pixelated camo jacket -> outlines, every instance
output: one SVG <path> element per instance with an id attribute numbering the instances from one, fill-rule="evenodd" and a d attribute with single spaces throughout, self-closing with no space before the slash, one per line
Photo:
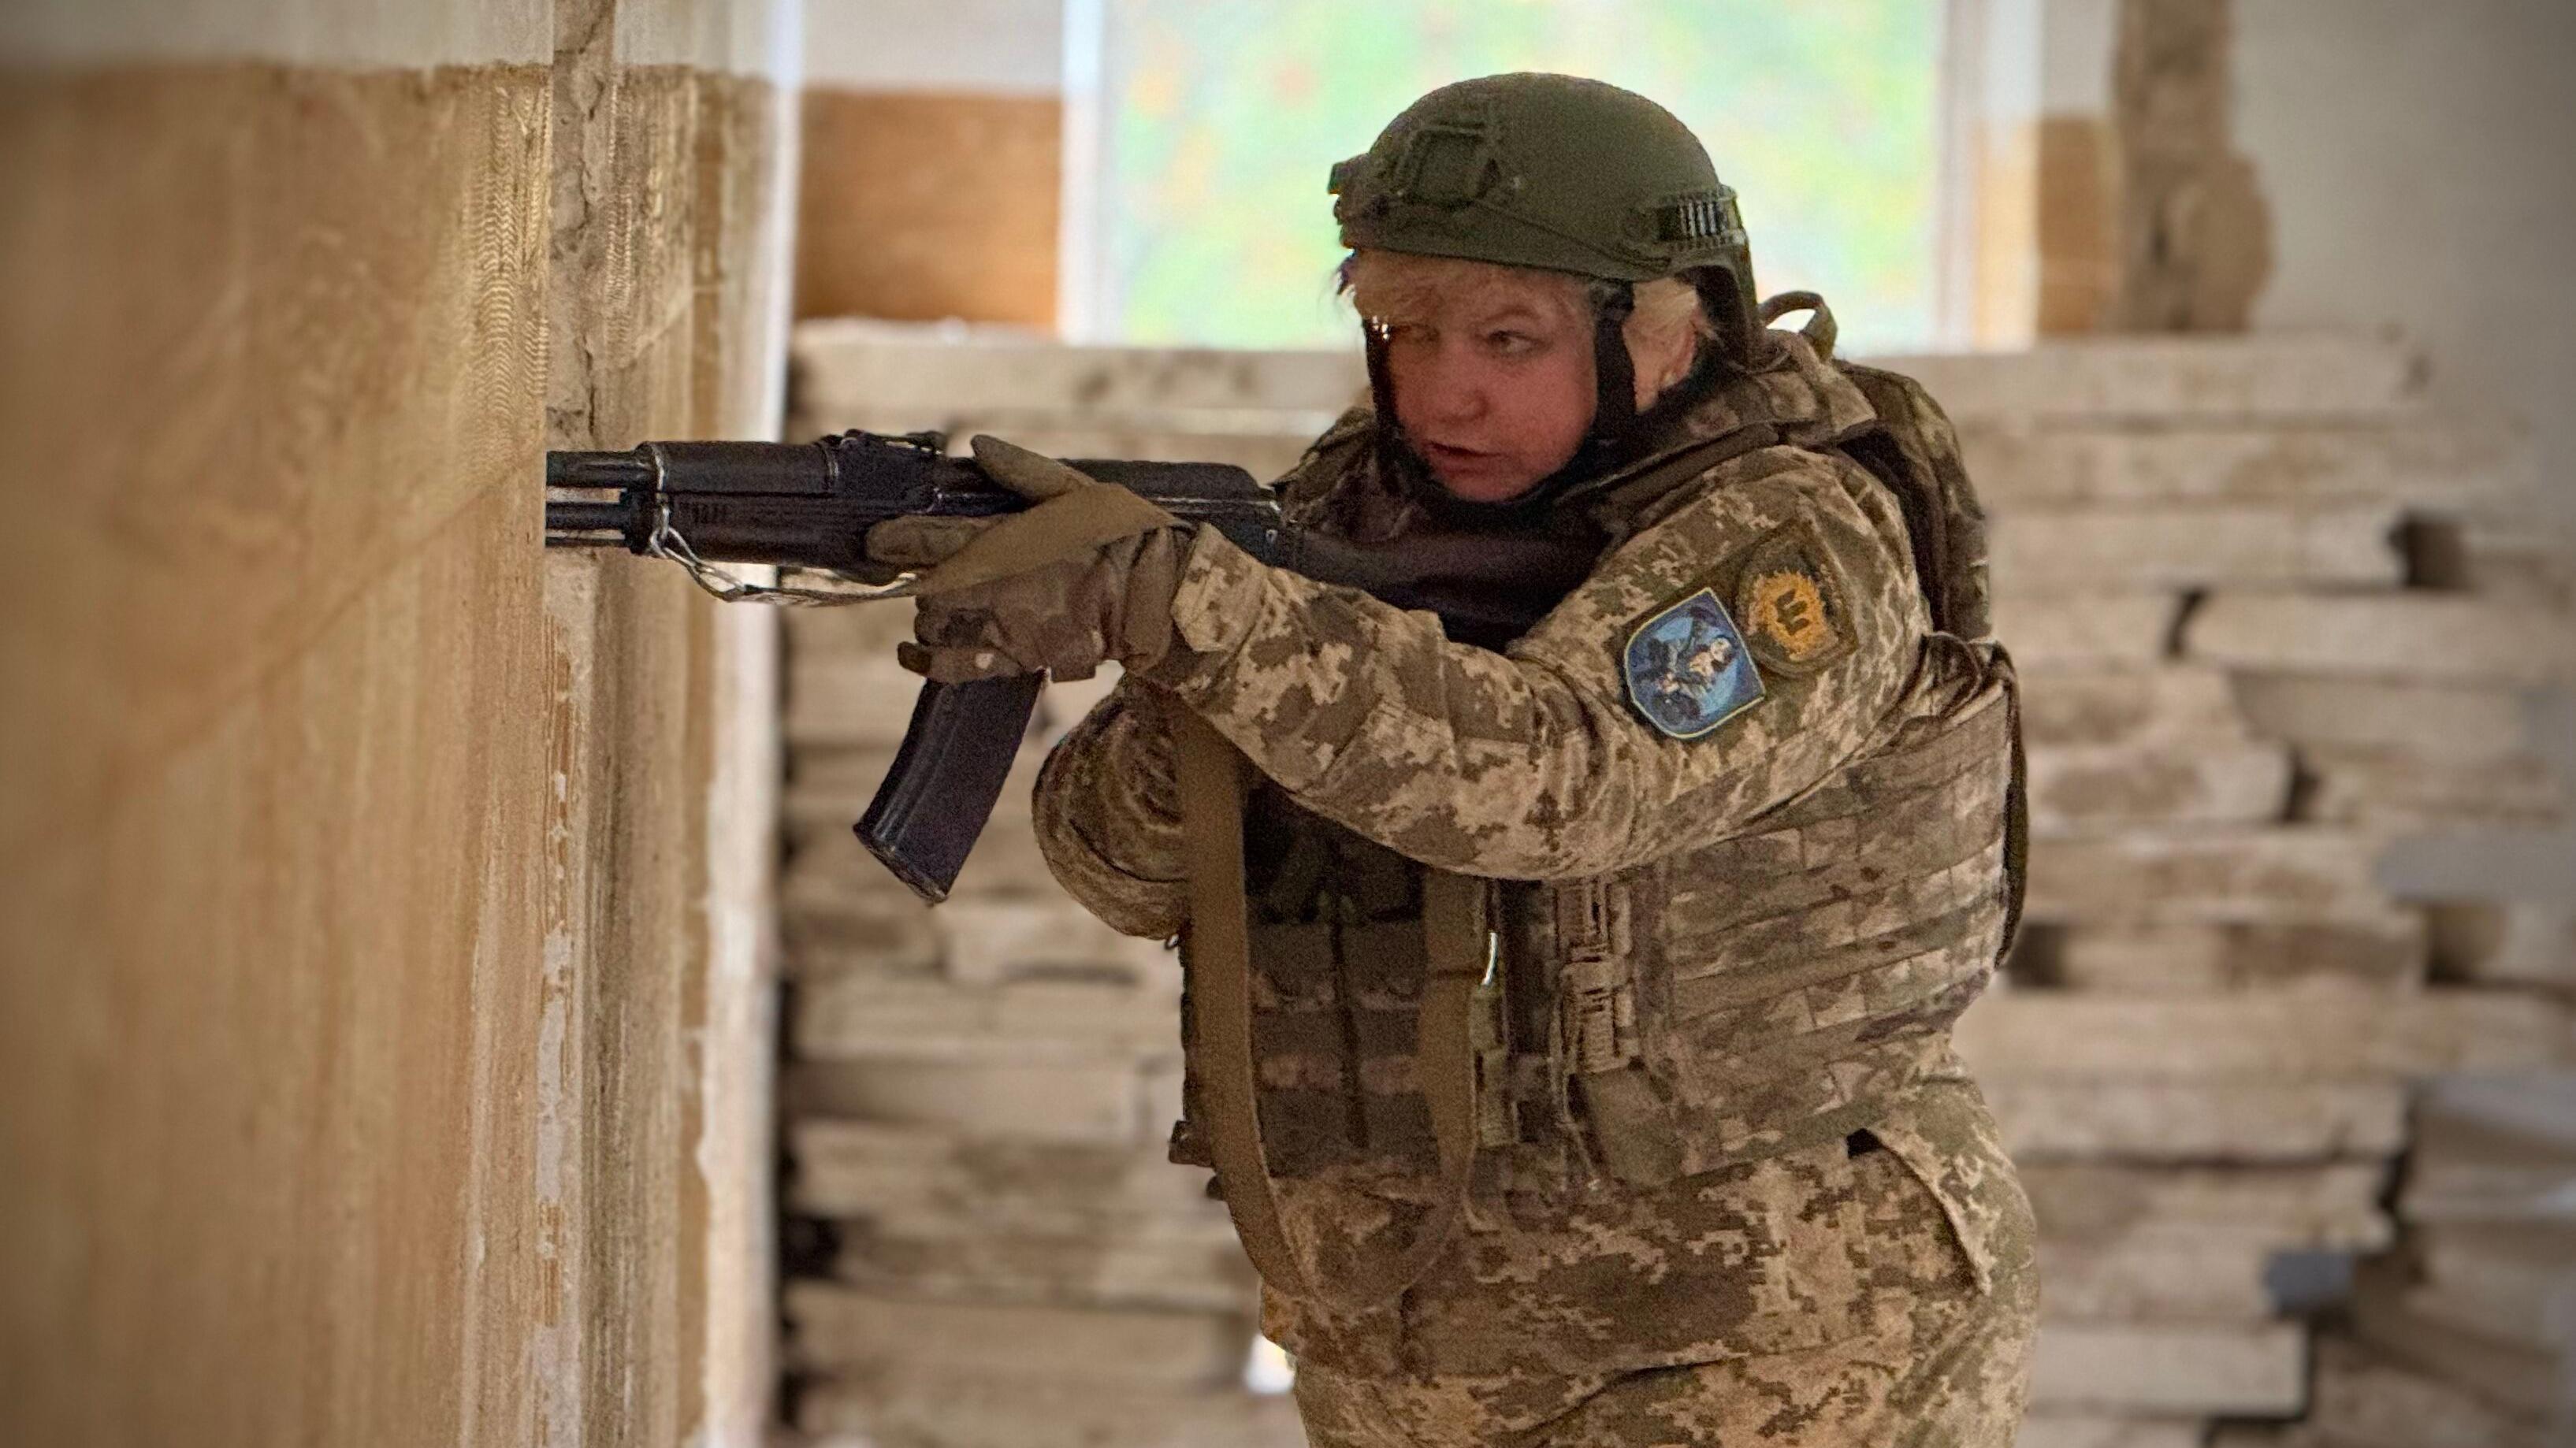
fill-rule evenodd
<path id="1" fill-rule="evenodd" d="M 1145 683 L 1126 682 L 1064 739 L 1040 777 L 1039 841 L 1061 883 L 1106 921 L 1131 933 L 1168 937 L 1185 922 L 1186 875 L 1168 745 L 1154 710 L 1175 705 L 1197 711 L 1305 808 L 1427 865 L 1468 874 L 1541 882 L 1607 875 L 1723 840 L 1893 737 L 1908 719 L 1950 709 L 1964 683 L 1935 651 L 1899 505 L 1865 470 L 1824 446 L 1870 421 L 1868 403 L 1832 369 L 1795 341 L 1783 366 L 1727 385 L 1678 421 L 1676 444 L 1763 422 L 1780 438 L 1641 504 L 1587 580 L 1501 653 L 1450 643 L 1437 619 L 1261 564 L 1209 533 L 1195 545 L 1174 606 L 1182 648 Z M 1483 1223 L 1432 1277 L 1376 1321 L 1329 1322 L 1274 1300 L 1273 1331 L 1307 1357 L 1369 1370 L 1428 1359 L 1453 1371 L 1605 1371 L 1815 1345 L 1883 1317 L 1931 1278 L 1973 1297 L 2027 1259 L 2026 1212 L 1973 1087 L 1938 1078 L 1878 1125 L 1917 1185 L 1909 1209 L 1937 1226 L 1951 1259 L 1896 1269 L 1813 1224 L 1835 1215 L 1813 1192 L 1848 1191 L 1836 1144 L 1643 1192 L 1520 1205 Z M 1283 483 L 1284 503 L 1305 524 L 1400 534 L 1407 501 L 1377 487 L 1361 449 L 1321 447 Z M 1823 593 L 1836 633 L 1802 658 L 1795 620 L 1740 618 L 1745 560 L 1787 540 Z M 1701 645 L 1698 672 L 1667 662 L 1700 696 L 1659 702 L 1641 685 L 1634 641 L 1704 590 L 1730 609 L 1724 645 Z M 1762 662 L 1757 699 L 1714 682 L 1738 645 Z M 1312 1222 L 1351 1217 L 1354 1197 L 1300 1211 L 1292 1182 L 1283 1205 Z M 1500 1337 L 1474 1323 L 1519 1323 Z"/>

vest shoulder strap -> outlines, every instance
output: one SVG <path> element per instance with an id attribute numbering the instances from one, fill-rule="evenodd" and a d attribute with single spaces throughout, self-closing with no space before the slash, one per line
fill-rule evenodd
<path id="1" fill-rule="evenodd" d="M 1945 413 L 1918 382 L 1899 373 L 1839 360 L 1833 364 L 1859 389 L 1877 414 L 1876 424 L 1843 441 L 1840 448 L 1890 490 L 1904 512 L 1921 583 L 1937 628 L 1973 642 L 1990 638 L 1992 629 L 1988 583 L 1986 519 L 1961 457 L 1955 432 Z"/>

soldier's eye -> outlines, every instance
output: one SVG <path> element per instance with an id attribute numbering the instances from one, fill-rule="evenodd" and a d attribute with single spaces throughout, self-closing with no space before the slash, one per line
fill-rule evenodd
<path id="1" fill-rule="evenodd" d="M 1539 347 L 1539 339 L 1529 334 L 1506 330 L 1496 330 L 1487 335 L 1488 346 L 1502 355 L 1511 356 L 1525 355 Z"/>

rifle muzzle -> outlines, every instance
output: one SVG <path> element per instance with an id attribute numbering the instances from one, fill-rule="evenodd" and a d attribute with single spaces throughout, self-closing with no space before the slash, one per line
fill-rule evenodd
<path id="1" fill-rule="evenodd" d="M 639 553 L 645 550 L 651 528 L 648 509 L 657 469 L 645 449 L 627 451 L 548 451 L 546 458 L 545 546 L 550 547 L 616 547 Z M 613 499 L 579 496 L 585 494 L 613 493 Z"/>

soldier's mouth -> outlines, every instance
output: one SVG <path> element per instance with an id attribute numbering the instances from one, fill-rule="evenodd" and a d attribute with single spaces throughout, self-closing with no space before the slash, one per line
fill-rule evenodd
<path id="1" fill-rule="evenodd" d="M 1424 445 L 1427 460 L 1435 464 L 1472 466 L 1478 463 L 1490 461 L 1500 455 L 1493 452 L 1462 447 L 1436 442 L 1429 442 Z"/>

